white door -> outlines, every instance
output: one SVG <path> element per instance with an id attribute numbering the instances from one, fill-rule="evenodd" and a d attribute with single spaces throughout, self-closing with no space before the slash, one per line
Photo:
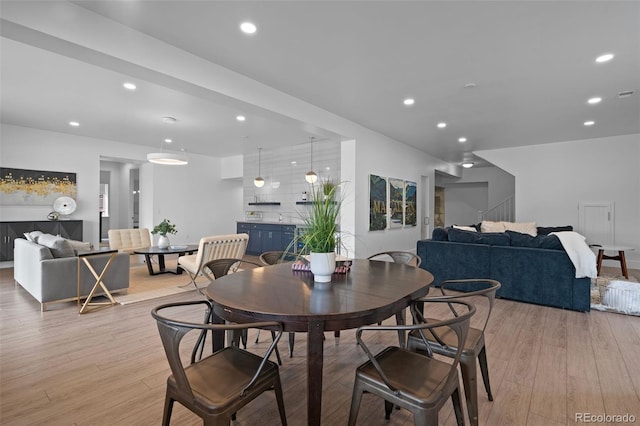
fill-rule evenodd
<path id="1" fill-rule="evenodd" d="M 588 244 L 611 245 L 615 245 L 614 236 L 614 203 L 610 201 L 606 202 L 579 202 L 579 229 L 576 231 L 585 236 Z"/>
<path id="2" fill-rule="evenodd" d="M 431 238 L 431 234 L 430 227 L 431 227 L 430 220 L 431 213 L 430 206 L 430 202 L 431 198 L 430 193 L 430 180 L 428 176 L 422 176 L 421 180 L 421 184 L 423 189 L 421 207 L 422 216 L 421 225 L 421 239 L 427 239 Z"/>

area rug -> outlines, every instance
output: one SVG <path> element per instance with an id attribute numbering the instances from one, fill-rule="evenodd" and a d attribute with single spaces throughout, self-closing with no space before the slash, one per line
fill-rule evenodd
<path id="1" fill-rule="evenodd" d="M 130 286 L 127 294 L 116 295 L 116 299 L 119 304 L 125 305 L 186 292 L 195 292 L 195 288 L 190 282 L 188 274 L 184 273 L 179 275 L 171 274 L 149 275 L 146 264 L 140 263 L 138 264 L 132 264 L 130 270 Z M 206 288 L 208 282 L 202 278 L 197 280 L 199 288 Z M 175 269 L 175 265 L 169 259 L 166 264 L 167 269 Z M 158 265 L 153 265 L 154 269 L 158 269 Z"/>

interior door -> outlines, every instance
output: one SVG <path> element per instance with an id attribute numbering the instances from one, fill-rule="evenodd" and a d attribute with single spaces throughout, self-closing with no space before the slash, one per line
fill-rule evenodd
<path id="1" fill-rule="evenodd" d="M 615 245 L 614 230 L 614 204 L 611 200 L 604 202 L 579 202 L 579 227 L 578 232 L 585 236 L 588 244 L 611 245 Z"/>
<path id="2" fill-rule="evenodd" d="M 430 202 L 431 198 L 430 191 L 431 189 L 430 184 L 430 180 L 428 176 L 421 176 L 421 184 L 423 189 L 421 207 L 422 214 L 421 229 L 421 239 L 426 239 L 431 238 L 431 211 Z"/>

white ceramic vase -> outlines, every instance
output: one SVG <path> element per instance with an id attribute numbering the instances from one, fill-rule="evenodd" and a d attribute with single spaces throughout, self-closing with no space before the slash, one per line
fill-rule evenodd
<path id="1" fill-rule="evenodd" d="M 327 253 L 319 253 L 311 252 L 310 263 L 311 272 L 313 273 L 315 282 L 331 282 L 332 274 L 335 272 L 336 264 L 335 252 Z"/>
<path id="2" fill-rule="evenodd" d="M 169 248 L 170 244 L 168 237 L 165 235 L 160 235 L 158 239 L 158 241 L 157 246 L 162 249 L 166 249 Z"/>

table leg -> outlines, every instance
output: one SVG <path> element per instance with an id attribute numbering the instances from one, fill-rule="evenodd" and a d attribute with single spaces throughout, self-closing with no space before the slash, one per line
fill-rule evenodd
<path id="1" fill-rule="evenodd" d="M 109 258 L 101 273 L 99 275 L 95 270 L 87 258 L 81 258 L 84 263 L 92 274 L 96 280 L 96 282 L 93 287 L 84 303 L 80 308 L 79 313 L 82 314 L 86 312 L 87 308 L 91 305 L 114 305 L 118 303 L 115 300 L 108 289 L 103 282 L 104 277 L 108 271 L 115 257 L 116 253 L 113 253 Z M 102 288 L 105 296 L 107 296 L 110 302 L 106 302 L 92 303 L 91 301 L 98 287 Z M 78 280 L 78 299 L 79 301 L 81 296 L 80 291 L 80 283 Z M 80 279 L 80 260 L 78 263 L 78 279 Z"/>
<path id="2" fill-rule="evenodd" d="M 151 257 L 149 254 L 145 254 L 145 261 L 150 275 L 154 275 L 154 271 L 153 270 L 151 261 Z"/>
<path id="3" fill-rule="evenodd" d="M 600 276 L 600 274 L 602 263 L 604 256 L 604 251 L 603 249 L 599 249 L 598 253 L 597 262 L 597 275 Z"/>
<path id="4" fill-rule="evenodd" d="M 625 253 L 624 251 L 619 251 L 618 254 L 619 252 L 618 256 L 621 264 L 622 273 L 625 278 L 629 279 L 626 262 Z"/>
<path id="5" fill-rule="evenodd" d="M 310 321 L 308 325 L 307 364 L 307 391 L 308 389 L 307 404 L 308 426 L 319 426 L 321 422 L 322 383 L 323 353 L 324 321 Z"/>
<path id="6" fill-rule="evenodd" d="M 165 262 L 164 255 L 162 254 L 158 254 L 159 269 L 159 273 L 161 273 L 165 271 Z"/>

